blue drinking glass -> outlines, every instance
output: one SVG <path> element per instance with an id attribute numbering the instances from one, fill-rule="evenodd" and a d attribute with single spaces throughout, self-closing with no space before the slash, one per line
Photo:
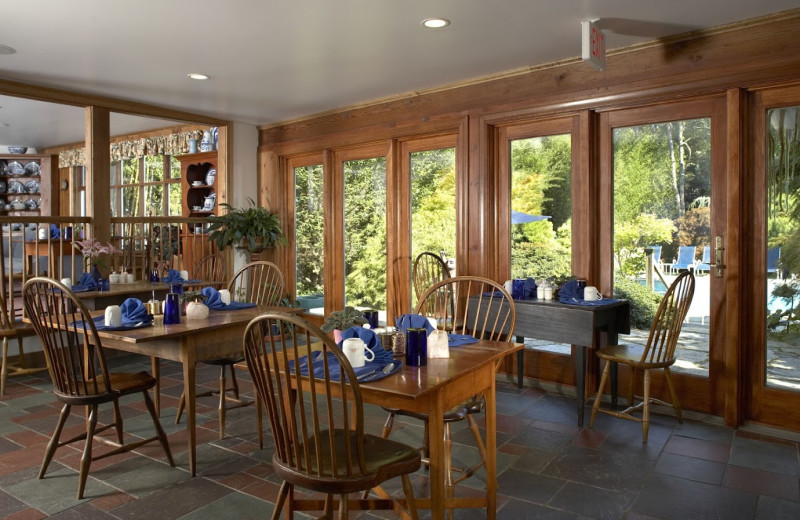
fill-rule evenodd
<path id="1" fill-rule="evenodd" d="M 181 283 L 171 283 L 169 287 L 169 291 L 170 293 L 179 294 L 183 294 L 183 284 Z"/>
<path id="2" fill-rule="evenodd" d="M 362 312 L 364 316 L 367 320 L 369 324 L 371 329 L 375 329 L 378 328 L 378 310 L 366 310 Z"/>
<path id="3" fill-rule="evenodd" d="M 408 328 L 406 331 L 406 365 L 416 367 L 427 365 L 427 330 L 424 328 Z"/>
<path id="4" fill-rule="evenodd" d="M 170 293 L 166 295 L 166 299 L 164 311 L 164 324 L 180 324 L 180 305 L 179 294 L 175 293 Z"/>
<path id="5" fill-rule="evenodd" d="M 514 279 L 512 287 L 512 298 L 516 300 L 521 300 L 526 298 L 525 289 L 526 279 Z"/>

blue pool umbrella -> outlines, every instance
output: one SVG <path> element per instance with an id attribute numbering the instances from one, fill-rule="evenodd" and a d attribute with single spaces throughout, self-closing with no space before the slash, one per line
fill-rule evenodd
<path id="1" fill-rule="evenodd" d="M 511 221 L 512 225 L 521 224 L 545 220 L 551 218 L 550 216 L 538 215 L 532 215 L 512 210 L 511 213 Z"/>

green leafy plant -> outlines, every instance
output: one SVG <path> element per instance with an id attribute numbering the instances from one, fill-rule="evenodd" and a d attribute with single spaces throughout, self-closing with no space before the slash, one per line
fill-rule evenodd
<path id="1" fill-rule="evenodd" d="M 188 302 L 192 301 L 199 302 L 205 301 L 206 297 L 200 289 L 195 291 L 186 291 L 180 295 L 179 300 L 182 302 Z"/>
<path id="2" fill-rule="evenodd" d="M 344 309 L 332 312 L 321 327 L 321 330 L 325 332 L 330 332 L 336 329 L 340 330 L 344 330 L 354 326 L 362 325 L 368 323 L 362 312 L 350 306 L 346 306 Z"/>
<path id="3" fill-rule="evenodd" d="M 629 299 L 631 308 L 630 315 L 631 326 L 640 329 L 649 329 L 659 305 L 663 297 L 635 280 L 633 280 L 623 277 L 619 277 L 615 280 L 614 291 L 614 298 Z"/>
<path id="4" fill-rule="evenodd" d="M 209 217 L 209 238 L 215 242 L 219 250 L 229 245 L 242 245 L 252 253 L 258 252 L 264 248 L 287 243 L 278 216 L 265 208 L 257 206 L 253 198 L 248 198 L 251 206 L 244 208 L 236 208 L 226 203 L 220 204 L 229 211 L 221 215 Z"/>

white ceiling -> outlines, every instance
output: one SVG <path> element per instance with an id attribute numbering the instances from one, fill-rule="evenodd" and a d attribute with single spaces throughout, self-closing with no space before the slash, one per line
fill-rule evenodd
<path id="1" fill-rule="evenodd" d="M 132 2 L 100 0 L 37 0 L 30 2 L 0 0 L 0 43 L 16 49 L 15 55 L 0 55 L 0 78 L 148 103 L 255 125 L 274 123 L 364 102 L 445 85 L 581 55 L 580 20 L 600 18 L 605 29 L 607 50 L 692 30 L 704 28 L 800 7 L 800 0 L 271 0 L 139 0 Z M 0 96 L 0 143 L 41 147 L 83 140 L 83 112 L 81 108 L 57 106 Z M 170 122 L 113 115 L 112 134 L 167 126 Z M 449 18 L 452 25 L 439 31 L 422 28 L 420 20 L 434 16 Z M 212 77 L 208 82 L 189 81 L 188 72 L 204 72 Z"/>

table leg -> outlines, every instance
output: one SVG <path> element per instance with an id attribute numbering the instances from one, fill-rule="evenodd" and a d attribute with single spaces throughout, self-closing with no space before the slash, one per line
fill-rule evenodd
<path id="1" fill-rule="evenodd" d="M 485 440 L 486 454 L 486 484 L 487 506 L 487 520 L 494 520 L 496 517 L 496 493 L 497 489 L 496 458 L 496 386 L 494 377 L 491 377 L 491 385 L 490 389 L 484 392 L 485 406 L 485 426 L 486 436 Z"/>
<path id="2" fill-rule="evenodd" d="M 193 337 L 189 336 L 185 336 L 182 340 L 181 345 L 181 356 L 183 372 L 186 415 L 186 422 L 188 442 L 189 470 L 192 476 L 196 476 L 196 426 L 195 403 L 196 397 L 195 374 L 196 363 Z"/>
<path id="3" fill-rule="evenodd" d="M 523 388 L 524 356 L 524 348 L 517 352 L 517 383 L 519 388 Z M 524 337 L 520 336 L 516 336 L 516 342 L 524 344 Z"/>
<path id="4" fill-rule="evenodd" d="M 431 520 L 444 520 L 445 480 L 443 463 L 444 455 L 444 405 L 442 392 L 440 389 L 431 399 L 429 409 L 429 422 L 428 426 L 430 470 L 429 478 L 431 497 Z"/>
<path id="5" fill-rule="evenodd" d="M 584 420 L 585 390 L 585 357 L 586 347 L 582 346 L 573 346 L 574 363 L 574 367 L 576 386 L 576 393 L 578 420 L 578 426 L 583 428 Z"/>
<path id="6" fill-rule="evenodd" d="M 610 371 L 611 385 L 611 402 L 612 408 L 616 408 L 618 399 L 618 363 L 611 363 Z M 611 326 L 607 336 L 608 345 L 618 345 L 618 335 L 616 330 Z"/>
<path id="7" fill-rule="evenodd" d="M 154 388 L 154 393 L 153 400 L 156 413 L 160 418 L 160 367 L 159 358 L 151 355 L 151 371 L 152 377 L 156 380 L 156 384 Z"/>

